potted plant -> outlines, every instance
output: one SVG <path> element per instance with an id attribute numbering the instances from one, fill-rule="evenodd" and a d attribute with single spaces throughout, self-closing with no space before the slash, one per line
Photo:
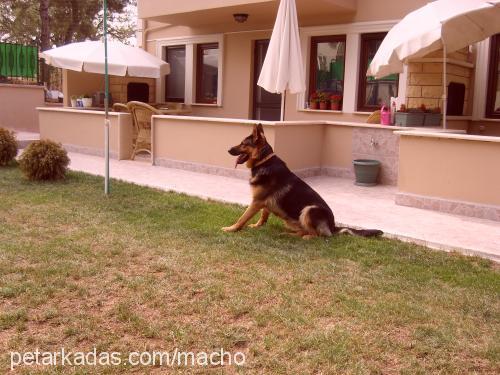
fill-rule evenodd
<path id="1" fill-rule="evenodd" d="M 75 95 L 73 95 L 70 97 L 71 107 L 77 107 L 77 98 L 79 98 Z"/>
<path id="2" fill-rule="evenodd" d="M 357 159 L 353 161 L 355 176 L 355 185 L 364 186 L 373 186 L 377 185 L 378 177 L 380 169 L 381 164 L 379 160 L 361 159 Z"/>
<path id="3" fill-rule="evenodd" d="M 420 126 L 424 125 L 425 112 L 423 112 L 421 108 L 408 108 L 403 104 L 401 104 L 400 109 L 396 112 L 395 117 L 395 125 L 405 127 Z"/>
<path id="4" fill-rule="evenodd" d="M 318 109 L 318 105 L 319 101 L 318 94 L 317 92 L 313 92 L 310 96 L 309 104 L 309 108 L 314 110 Z"/>
<path id="5" fill-rule="evenodd" d="M 438 107 L 435 108 L 426 110 L 425 113 L 424 122 L 424 126 L 439 126 L 441 122 L 441 109 Z"/>
<path id="6" fill-rule="evenodd" d="M 92 97 L 90 95 L 86 94 L 85 94 L 82 99 L 83 107 L 87 108 L 92 107 Z"/>
<path id="7" fill-rule="evenodd" d="M 320 92 L 319 94 L 318 92 L 319 108 L 321 110 L 326 110 L 328 109 L 328 105 L 330 102 L 330 97 L 328 93 L 324 92 Z"/>
<path id="8" fill-rule="evenodd" d="M 342 95 L 335 94 L 330 96 L 331 110 L 335 110 L 336 111 L 340 110 L 341 106 L 340 105 L 342 99 Z"/>

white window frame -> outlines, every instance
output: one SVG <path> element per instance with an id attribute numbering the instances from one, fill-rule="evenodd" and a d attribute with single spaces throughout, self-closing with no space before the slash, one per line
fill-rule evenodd
<path id="1" fill-rule="evenodd" d="M 335 35 L 346 35 L 345 61 L 344 72 L 343 104 L 342 112 L 349 113 L 357 113 L 357 100 L 358 82 L 360 62 L 360 46 L 361 34 L 381 32 L 387 32 L 400 20 L 389 20 L 387 21 L 363 22 L 346 24 L 306 27 L 300 29 L 301 46 L 303 54 L 303 64 L 305 69 L 306 87 L 309 88 L 310 70 L 310 54 L 311 38 L 316 36 Z M 406 90 L 407 70 L 405 65 L 404 72 L 399 75 L 398 96 L 401 100 L 406 101 Z M 305 110 L 305 103 L 308 99 L 305 93 L 302 93 L 297 96 L 297 110 Z"/>
<path id="2" fill-rule="evenodd" d="M 156 39 L 156 56 L 165 60 L 166 47 L 173 46 L 185 46 L 186 50 L 185 77 L 185 88 L 184 103 L 189 105 L 200 106 L 213 106 L 222 107 L 223 73 L 224 39 L 223 34 L 213 34 L 211 35 L 180 37 L 160 39 Z M 218 67 L 218 77 L 217 100 L 217 104 L 196 103 L 196 53 L 198 44 L 206 44 L 209 43 L 218 43 L 219 52 Z M 156 97 L 165 102 L 165 79 L 160 77 L 157 81 Z"/>

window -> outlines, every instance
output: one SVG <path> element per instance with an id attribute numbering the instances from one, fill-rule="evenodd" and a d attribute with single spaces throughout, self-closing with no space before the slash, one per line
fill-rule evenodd
<path id="1" fill-rule="evenodd" d="M 488 80 L 486 116 L 492 118 L 500 118 L 500 34 L 497 34 L 491 37 L 489 71 Z"/>
<path id="2" fill-rule="evenodd" d="M 175 102 L 184 102 L 185 98 L 185 81 L 186 59 L 186 51 L 185 46 L 168 46 L 166 49 L 166 60 L 170 65 L 170 74 L 165 77 L 165 100 Z"/>
<path id="3" fill-rule="evenodd" d="M 208 44 L 198 44 L 197 47 L 196 83 L 196 103 L 204 103 L 215 104 L 217 103 L 218 81 L 219 57 L 219 49 L 217 43 L 212 43 Z"/>
<path id="4" fill-rule="evenodd" d="M 398 93 L 398 74 L 394 74 L 378 79 L 366 76 L 366 72 L 371 61 L 375 55 L 386 33 L 361 34 L 360 59 L 360 67 L 358 85 L 358 92 L 357 111 L 372 111 L 380 108 L 383 104 L 390 105 L 390 97 L 396 97 Z"/>
<path id="5" fill-rule="evenodd" d="M 320 36 L 311 38 L 311 53 L 310 68 L 309 91 L 309 96 L 316 92 L 326 92 L 332 95 L 338 95 L 343 96 L 344 80 L 345 53 L 346 39 L 345 34 L 338 36 Z"/>

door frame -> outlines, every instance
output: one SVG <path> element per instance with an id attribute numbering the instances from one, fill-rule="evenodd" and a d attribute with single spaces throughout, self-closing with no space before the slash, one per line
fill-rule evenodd
<path id="1" fill-rule="evenodd" d="M 258 72 L 257 49 L 259 45 L 264 42 L 270 42 L 269 38 L 264 39 L 260 39 L 254 40 L 253 47 L 253 60 L 252 64 L 253 68 L 252 91 L 251 117 L 254 120 L 256 120 L 257 102 L 258 85 L 257 84 L 259 77 L 257 73 Z M 275 121 L 279 121 L 281 117 L 281 112 L 282 108 L 280 103 L 279 111 L 280 111 L 279 115 L 279 119 Z M 283 95 L 281 94 L 275 94 L 278 95 Z"/>

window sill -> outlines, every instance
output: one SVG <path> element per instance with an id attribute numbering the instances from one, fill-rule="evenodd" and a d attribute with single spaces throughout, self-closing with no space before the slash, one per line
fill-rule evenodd
<path id="1" fill-rule="evenodd" d="M 311 109 L 298 109 L 299 112 L 305 112 L 322 113 L 331 113 L 340 114 L 344 112 L 341 110 L 329 110 Z"/>
<path id="2" fill-rule="evenodd" d="M 500 122 L 500 118 L 488 117 L 484 117 L 486 118 L 482 118 L 478 120 L 474 120 L 474 121 L 478 121 L 495 122 Z"/>
<path id="3" fill-rule="evenodd" d="M 193 106 L 208 107 L 223 107 L 221 106 L 216 103 L 215 104 L 209 103 L 192 103 L 189 105 Z"/>

